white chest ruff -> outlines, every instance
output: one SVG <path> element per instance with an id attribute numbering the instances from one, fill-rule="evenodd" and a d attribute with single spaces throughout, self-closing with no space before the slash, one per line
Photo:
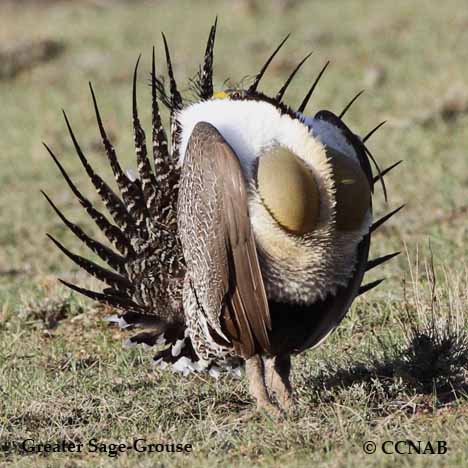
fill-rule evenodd
<path id="1" fill-rule="evenodd" d="M 196 123 L 204 121 L 214 125 L 234 150 L 240 161 L 250 191 L 249 209 L 267 293 L 270 299 L 284 302 L 309 303 L 335 293 L 337 287 L 346 284 L 354 270 L 357 246 L 361 239 L 368 231 L 371 221 L 370 211 L 358 231 L 338 232 L 335 227 L 335 192 L 332 170 L 322 143 L 339 148 L 352 158 L 356 157 L 350 146 L 343 143 L 341 134 L 333 135 L 333 128 L 316 124 L 312 118 L 306 118 L 306 125 L 288 115 L 282 115 L 277 108 L 266 102 L 250 101 L 212 100 L 196 104 L 183 110 L 179 117 L 182 126 L 181 165 L 183 161 L 188 141 Z M 294 236 L 279 226 L 265 207 L 255 187 L 254 172 L 254 163 L 267 149 L 277 145 L 284 146 L 301 158 L 313 172 L 321 193 L 320 218 L 316 229 L 311 233 L 301 236 Z"/>

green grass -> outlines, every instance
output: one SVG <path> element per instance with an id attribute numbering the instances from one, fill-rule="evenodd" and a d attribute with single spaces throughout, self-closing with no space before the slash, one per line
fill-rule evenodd
<path id="1" fill-rule="evenodd" d="M 434 310 L 439 330 L 448 330 L 445 321 L 450 315 L 459 319 L 458 338 L 467 332 L 466 312 L 468 303 L 467 258 L 468 115 L 463 112 L 468 88 L 468 14 L 463 0 L 371 2 L 373 1 L 323 2 L 296 1 L 283 10 L 278 2 L 259 2 L 257 14 L 240 1 L 116 2 L 104 8 L 100 2 L 52 2 L 49 6 L 0 4 L 0 43 L 9 44 L 21 40 L 53 39 L 64 43 L 64 52 L 53 60 L 24 71 L 14 79 L 0 82 L 0 441 L 30 438 L 43 442 L 56 440 L 128 442 L 141 436 L 154 443 L 192 443 L 192 454 L 137 454 L 131 452 L 116 459 L 91 453 L 42 456 L 0 455 L 0 465 L 25 466 L 253 466 L 467 466 L 468 456 L 467 356 L 443 366 L 447 375 L 427 379 L 425 353 L 406 336 L 411 324 L 419 323 L 419 333 L 433 339 L 427 320 Z M 197 70 L 208 31 L 216 13 L 219 17 L 216 63 L 217 88 L 228 78 L 236 82 L 257 72 L 266 57 L 288 31 L 294 34 L 264 80 L 264 91 L 274 93 L 295 64 L 312 49 L 314 54 L 287 93 L 287 102 L 297 105 L 327 59 L 333 61 L 307 109 L 310 114 L 324 108 L 338 112 L 362 88 L 368 89 L 346 116 L 347 123 L 362 135 L 384 118 L 389 123 L 372 138 L 369 146 L 383 167 L 401 158 L 406 162 L 386 178 L 391 202 L 386 207 L 377 186 L 376 216 L 405 202 L 409 205 L 375 236 L 372 256 L 406 248 L 407 252 L 369 276 L 369 280 L 385 275 L 388 281 L 355 303 L 339 330 L 318 349 L 294 359 L 293 383 L 297 399 L 297 412 L 277 423 L 255 412 L 244 381 L 230 380 L 214 381 L 204 376 L 180 377 L 152 371 L 146 350 L 122 348 L 122 334 L 101 321 L 106 312 L 57 285 L 56 276 L 98 288 L 97 284 L 78 271 L 44 237 L 50 231 L 75 251 L 83 253 L 38 192 L 43 188 L 71 218 L 91 232 L 95 229 L 73 198 L 41 144 L 43 140 L 51 145 L 84 192 L 96 199 L 72 149 L 60 111 L 65 107 L 82 145 L 95 167 L 111 179 L 100 144 L 86 82 L 93 81 L 106 124 L 125 167 L 134 167 L 130 113 L 131 72 L 139 52 L 143 53 L 139 91 L 141 116 L 149 129 L 150 105 L 145 75 L 149 72 L 151 48 L 155 43 L 162 73 L 161 30 L 169 37 L 178 82 L 185 83 Z M 365 441 L 407 440 L 447 441 L 447 455 L 366 455 L 362 448 Z M 416 260 L 429 259 L 429 239 L 435 262 L 436 289 L 429 269 L 415 267 Z M 453 349 L 427 352 L 428 360 L 453 356 Z M 463 110 L 450 120 L 439 110 L 448 106 Z M 383 82 L 374 82 L 369 76 L 374 68 L 384 69 Z"/>

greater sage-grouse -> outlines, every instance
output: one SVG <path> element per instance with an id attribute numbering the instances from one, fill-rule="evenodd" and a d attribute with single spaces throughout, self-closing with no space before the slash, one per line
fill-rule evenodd
<path id="1" fill-rule="evenodd" d="M 355 297 L 380 283 L 361 284 L 365 272 L 391 258 L 394 254 L 367 261 L 372 232 L 398 210 L 372 223 L 373 184 L 382 177 L 392 167 L 373 176 L 369 160 L 374 160 L 364 144 L 370 134 L 361 139 L 344 124 L 342 118 L 352 101 L 339 116 L 325 109 L 310 117 L 303 112 L 326 66 L 322 70 L 296 111 L 283 102 L 284 92 L 307 57 L 301 61 L 275 96 L 267 96 L 257 89 L 266 69 L 287 38 L 276 49 L 247 88 L 213 91 L 213 56 L 216 22 L 210 32 L 202 66 L 191 84 L 197 95 L 195 102 L 185 102 L 177 87 L 167 43 L 163 34 L 169 85 L 168 92 L 155 71 L 154 48 L 151 78 L 152 102 L 152 159 L 151 163 L 137 109 L 136 89 L 138 61 L 133 75 L 133 124 L 138 177 L 123 171 L 104 127 L 92 87 L 91 92 L 102 142 L 119 190 L 120 196 L 93 170 L 76 139 L 66 115 L 65 120 L 80 161 L 114 221 L 110 221 L 76 187 L 55 155 L 46 147 L 75 196 L 115 249 L 96 241 L 73 223 L 46 197 L 66 226 L 113 270 L 108 269 L 75 254 L 51 236 L 52 241 L 79 266 L 108 286 L 99 293 L 62 281 L 74 291 L 117 309 L 119 314 L 108 318 L 124 328 L 141 329 L 129 342 L 159 347 L 154 364 L 185 374 L 206 371 L 215 377 L 224 372 L 239 374 L 244 362 L 251 392 L 260 407 L 276 412 L 272 397 L 285 409 L 291 404 L 290 357 L 318 345 L 339 325 Z M 170 109 L 170 139 L 165 135 L 158 104 L 162 103 Z"/>

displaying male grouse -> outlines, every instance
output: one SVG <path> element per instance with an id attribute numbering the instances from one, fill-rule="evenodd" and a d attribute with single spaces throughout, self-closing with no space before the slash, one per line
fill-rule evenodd
<path id="1" fill-rule="evenodd" d="M 274 412 L 273 396 L 284 409 L 291 404 L 289 377 L 291 356 L 320 344 L 340 323 L 355 297 L 377 285 L 379 281 L 360 286 L 365 272 L 396 254 L 367 261 L 372 232 L 397 210 L 372 224 L 373 182 L 382 178 L 386 170 L 373 177 L 365 138 L 359 138 L 341 120 L 352 101 L 339 116 L 324 110 L 311 117 L 304 115 L 305 107 L 326 67 L 324 67 L 296 111 L 284 104 L 282 98 L 292 79 L 306 59 L 301 61 L 274 98 L 261 93 L 257 88 L 269 64 L 286 40 L 279 45 L 248 88 L 213 92 L 213 50 L 217 23 L 210 30 L 204 61 L 194 82 L 198 97 L 197 102 L 185 104 L 176 84 L 167 43 L 163 34 L 170 88 L 168 93 L 156 75 L 154 53 L 151 78 L 152 100 L 152 163 L 148 152 L 137 109 L 136 89 L 138 61 L 133 78 L 133 121 L 138 177 L 127 175 L 122 169 L 104 127 L 92 87 L 91 92 L 102 141 L 119 190 L 120 196 L 95 173 L 79 146 L 66 115 L 66 122 L 78 156 L 113 220 L 99 211 L 77 188 L 51 150 L 47 148 L 73 193 L 112 245 L 113 249 L 93 239 L 69 219 L 45 196 L 67 227 L 112 269 L 107 269 L 75 254 L 51 236 L 52 241 L 79 266 L 108 286 L 99 293 L 62 281 L 73 290 L 117 309 L 119 314 L 108 318 L 124 328 L 141 329 L 129 342 L 159 347 L 154 359 L 156 364 L 183 373 L 206 371 L 216 377 L 224 371 L 239 373 L 244 362 L 251 392 L 259 406 Z M 158 100 L 170 108 L 170 140 L 162 125 Z"/>

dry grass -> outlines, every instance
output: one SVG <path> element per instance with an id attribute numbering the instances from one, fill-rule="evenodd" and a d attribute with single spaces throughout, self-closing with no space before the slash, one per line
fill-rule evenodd
<path id="1" fill-rule="evenodd" d="M 155 442 L 193 443 L 194 452 L 186 455 L 123 455 L 115 459 L 102 454 L 25 456 L 12 452 L 0 457 L 0 465 L 19 466 L 172 466 L 467 466 L 467 307 L 468 303 L 466 214 L 468 118 L 466 114 L 468 18 L 463 0 L 373 2 L 366 0 L 347 2 L 280 1 L 276 2 L 172 1 L 139 2 L 45 2 L 0 2 L 0 42 L 4 44 L 53 40 L 63 46 L 61 54 L 46 62 L 37 62 L 0 82 L 0 159 L 0 441 L 21 439 L 86 441 L 97 436 L 101 441 L 125 442 L 139 436 Z M 293 378 L 298 400 L 296 413 L 279 424 L 254 413 L 244 382 L 228 379 L 217 382 L 202 376 L 183 378 L 153 372 L 144 349 L 122 350 L 122 334 L 101 321 L 106 311 L 56 285 L 58 276 L 98 288 L 94 282 L 77 271 L 45 238 L 45 232 L 52 232 L 66 245 L 84 254 L 38 194 L 44 188 L 69 217 L 91 233 L 95 229 L 79 208 L 40 144 L 43 139 L 54 148 L 77 183 L 91 198 L 95 197 L 74 155 L 59 112 L 66 107 L 82 146 L 97 169 L 111 180 L 99 142 L 86 81 L 93 80 L 108 128 L 125 166 L 134 166 L 130 113 L 130 86 L 132 67 L 139 53 L 143 52 L 142 71 L 148 72 L 151 47 L 155 42 L 161 61 L 160 30 L 170 38 L 178 80 L 184 82 L 196 72 L 208 30 L 216 13 L 220 19 L 216 59 L 217 87 L 228 77 L 235 82 L 255 73 L 265 57 L 287 32 L 293 32 L 286 51 L 280 56 L 264 81 L 265 91 L 274 93 L 295 63 L 313 49 L 315 53 L 288 92 L 287 100 L 296 105 L 327 59 L 333 62 L 308 108 L 311 114 L 324 107 L 338 112 L 359 89 L 368 89 L 347 115 L 347 122 L 363 135 L 382 119 L 389 123 L 371 139 L 370 147 L 384 167 L 401 158 L 406 162 L 387 177 L 391 205 L 386 207 L 378 193 L 377 216 L 406 201 L 409 205 L 375 236 L 372 257 L 400 249 L 405 241 L 410 261 L 402 255 L 367 278 L 388 277 L 383 285 L 357 301 L 339 330 L 320 348 L 295 359 Z M 429 441 L 446 440 L 450 451 L 445 455 L 366 455 L 362 449 L 363 442 L 407 439 Z M 149 124 L 149 93 L 141 76 L 140 107 L 144 123 Z"/>

